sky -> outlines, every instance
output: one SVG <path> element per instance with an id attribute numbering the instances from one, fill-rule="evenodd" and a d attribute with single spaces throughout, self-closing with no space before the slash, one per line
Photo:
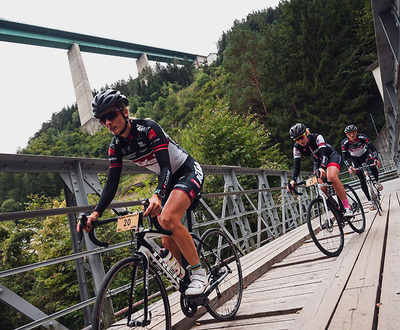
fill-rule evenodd
<path id="1" fill-rule="evenodd" d="M 65 1 L 43 0 L 0 0 L 0 18 L 16 22 L 123 41 L 155 47 L 203 55 L 217 52 L 217 43 L 223 32 L 230 30 L 235 20 L 243 20 L 250 13 L 270 7 L 275 8 L 281 0 L 204 0 L 200 1 L 182 0 L 149 0 L 145 1 L 123 0 L 71 0 Z M 65 107 L 73 105 L 76 101 L 66 50 L 12 43 L 0 41 L 0 111 L 3 115 L 0 131 L 0 153 L 15 154 L 19 148 L 25 148 L 30 138 L 41 128 L 43 123 L 49 121 L 53 113 L 59 112 Z M 96 90 L 122 79 L 137 78 L 136 59 L 102 55 L 81 52 L 91 88 Z"/>

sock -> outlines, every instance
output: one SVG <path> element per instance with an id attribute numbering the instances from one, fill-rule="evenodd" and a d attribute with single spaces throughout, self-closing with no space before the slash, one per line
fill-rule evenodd
<path id="1" fill-rule="evenodd" d="M 350 208 L 350 206 L 348 202 L 348 199 L 344 199 L 346 200 L 342 200 L 343 207 L 346 208 Z"/>
<path id="2" fill-rule="evenodd" d="M 193 266 L 190 266 L 190 268 L 192 271 L 196 271 L 201 269 L 201 267 L 200 263 L 197 264 Z"/>

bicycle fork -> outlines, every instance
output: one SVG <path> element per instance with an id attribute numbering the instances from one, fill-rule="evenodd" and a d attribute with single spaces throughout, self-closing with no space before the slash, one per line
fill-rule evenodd
<path id="1" fill-rule="evenodd" d="M 137 254 L 138 262 L 143 265 L 143 295 L 144 295 L 143 299 L 143 303 L 144 319 L 141 321 L 135 320 L 131 321 L 131 317 L 132 313 L 133 305 L 134 290 L 136 282 L 137 271 L 137 267 L 134 267 L 132 271 L 132 278 L 130 290 L 130 295 L 131 299 L 129 299 L 128 314 L 127 325 L 130 327 L 138 326 L 142 327 L 147 326 L 151 323 L 151 319 L 152 317 L 151 313 L 148 309 L 148 286 L 149 270 L 148 259 L 141 253 Z"/>

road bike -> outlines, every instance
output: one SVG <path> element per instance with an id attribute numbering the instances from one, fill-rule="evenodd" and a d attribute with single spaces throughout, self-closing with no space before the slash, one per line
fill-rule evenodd
<path id="1" fill-rule="evenodd" d="M 188 317 L 193 317 L 199 306 L 203 306 L 213 317 L 219 320 L 232 320 L 239 308 L 241 302 L 243 289 L 243 281 L 241 265 L 236 246 L 225 232 L 216 228 L 209 228 L 199 237 L 192 233 L 200 260 L 202 266 L 206 271 L 209 282 L 209 286 L 203 294 L 196 296 L 186 296 L 185 292 L 190 282 L 188 270 L 183 278 L 179 277 L 166 261 L 160 255 L 160 237 L 173 235 L 170 231 L 163 229 L 156 218 L 144 217 L 143 212 L 139 212 L 119 217 L 91 222 L 96 227 L 117 221 L 117 231 L 124 231 L 129 230 L 131 234 L 131 247 L 132 255 L 117 262 L 107 273 L 98 291 L 93 310 L 92 329 L 106 329 L 118 325 L 125 325 L 134 329 L 147 328 L 154 325 L 158 328 L 171 329 L 171 313 L 167 291 L 175 289 L 180 292 L 180 303 L 183 313 Z M 99 241 L 92 230 L 89 234 L 89 238 L 97 245 L 105 247 L 107 243 Z M 85 228 L 86 215 L 80 214 L 81 228 Z M 191 213 L 189 209 L 186 213 L 188 222 L 191 222 Z M 144 201 L 145 208 L 148 201 Z M 166 288 L 169 282 L 171 287 Z"/>
<path id="2" fill-rule="evenodd" d="M 355 171 L 362 171 L 365 178 L 366 184 L 373 204 L 379 215 L 383 214 L 382 213 L 381 196 L 380 192 L 377 187 L 375 181 L 373 181 L 370 166 L 375 166 L 377 165 L 373 164 L 368 165 L 367 163 L 363 163 L 362 166 L 358 167 L 353 167 L 354 172 Z"/>
<path id="3" fill-rule="evenodd" d="M 330 257 L 338 256 L 341 252 L 344 246 L 344 232 L 343 227 L 348 223 L 352 230 L 358 233 L 362 233 L 365 229 L 366 225 L 365 214 L 360 199 L 352 187 L 346 184 L 344 186 L 349 203 L 353 212 L 353 217 L 343 217 L 344 208 L 340 199 L 336 196 L 333 188 L 330 182 L 318 183 L 317 176 L 313 176 L 306 180 L 294 184 L 294 194 L 301 194 L 295 188 L 300 186 L 313 187 L 316 191 L 316 198 L 311 201 L 308 205 L 306 219 L 308 228 L 312 239 L 321 252 Z M 321 189 L 326 186 L 326 193 Z"/>

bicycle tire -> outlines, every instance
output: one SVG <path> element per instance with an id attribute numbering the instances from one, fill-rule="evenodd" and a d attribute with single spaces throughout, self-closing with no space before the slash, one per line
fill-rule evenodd
<path id="1" fill-rule="evenodd" d="M 360 233 L 364 232 L 364 231 L 366 227 L 366 219 L 364 210 L 361 202 L 357 194 L 353 188 L 349 185 L 345 184 L 344 186 L 348 200 L 349 203 L 353 212 L 353 217 L 349 218 L 347 218 L 347 220 L 350 226 L 354 232 Z"/>
<path id="2" fill-rule="evenodd" d="M 310 235 L 315 244 L 321 252 L 330 257 L 338 256 L 342 251 L 344 244 L 344 232 L 341 223 L 341 219 L 337 219 L 334 213 L 330 209 L 326 210 L 321 196 L 311 201 L 307 209 L 307 224 Z M 328 216 L 332 220 L 333 220 L 331 225 L 328 221 Z"/>
<path id="3" fill-rule="evenodd" d="M 370 195 L 373 203 L 379 215 L 383 214 L 382 213 L 382 209 L 379 201 L 378 198 L 377 194 L 375 190 L 376 189 L 371 181 L 369 183 Z"/>
<path id="4" fill-rule="evenodd" d="M 118 261 L 107 273 L 99 289 L 94 306 L 92 318 L 92 330 L 105 329 L 121 324 L 121 326 L 126 326 L 128 322 L 128 308 L 129 300 L 132 300 L 133 307 L 131 320 L 143 321 L 143 281 L 144 269 L 143 264 L 138 257 L 133 256 Z M 150 263 L 149 267 L 148 288 L 148 307 L 153 321 L 155 316 L 161 315 L 165 324 L 165 329 L 171 329 L 171 318 L 170 307 L 167 293 L 164 285 L 154 266 Z M 136 274 L 134 286 L 134 296 L 130 298 L 132 274 Z M 130 329 L 144 329 L 148 326 L 134 326 Z M 107 308 L 111 308 L 111 312 L 107 312 Z"/>
<path id="5" fill-rule="evenodd" d="M 204 232 L 197 247 L 197 251 L 199 256 L 201 265 L 206 271 L 210 286 L 217 280 L 221 281 L 211 293 L 209 296 L 209 302 L 204 306 L 207 310 L 215 319 L 224 321 L 233 319 L 237 312 L 241 303 L 243 292 L 243 280 L 240 259 L 238 255 L 236 247 L 226 233 L 219 229 L 215 228 L 210 228 Z M 220 279 L 223 274 L 227 274 L 226 278 Z"/>

